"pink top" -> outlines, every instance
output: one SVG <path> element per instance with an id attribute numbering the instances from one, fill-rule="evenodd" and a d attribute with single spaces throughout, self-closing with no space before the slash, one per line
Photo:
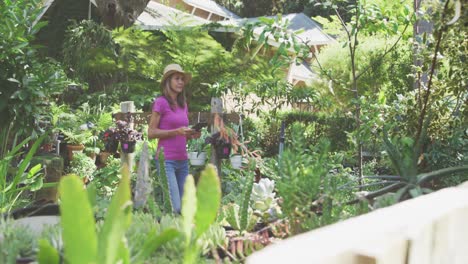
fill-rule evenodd
<path id="1" fill-rule="evenodd" d="M 189 123 L 188 116 L 188 109 L 186 104 L 184 108 L 180 108 L 179 106 L 174 107 L 174 111 L 170 106 L 169 103 L 165 97 L 161 96 L 154 101 L 152 111 L 160 113 L 160 120 L 158 128 L 164 130 L 169 130 L 176 129 L 180 127 L 187 127 Z M 158 148 L 156 156 L 156 160 L 158 158 L 159 150 L 162 147 L 164 150 L 164 155 L 166 160 L 187 160 L 188 157 L 186 147 L 187 140 L 185 136 L 177 135 L 177 136 L 161 139 L 159 139 Z"/>

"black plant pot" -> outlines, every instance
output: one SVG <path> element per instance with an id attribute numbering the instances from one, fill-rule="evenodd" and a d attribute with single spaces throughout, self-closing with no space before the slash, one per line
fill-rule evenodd
<path id="1" fill-rule="evenodd" d="M 59 209 L 59 205 L 57 204 L 43 204 L 45 205 L 41 205 L 29 206 L 30 207 L 16 209 L 11 212 L 10 212 L 9 216 L 13 218 L 14 219 L 18 219 L 26 217 L 37 216 L 59 216 L 60 214 Z M 9 215 L 4 215 L 7 216 Z"/>
<path id="2" fill-rule="evenodd" d="M 135 150 L 136 141 L 130 142 L 122 141 L 121 144 L 121 148 L 123 153 L 133 153 Z"/>
<path id="3" fill-rule="evenodd" d="M 231 144 L 227 142 L 216 142 L 218 143 L 214 145 L 215 147 L 216 153 L 218 158 L 221 159 L 227 159 L 230 157 L 231 149 Z"/>
<path id="4" fill-rule="evenodd" d="M 119 141 L 115 140 L 110 140 L 105 143 L 105 152 L 114 153 L 116 153 L 118 148 Z"/>

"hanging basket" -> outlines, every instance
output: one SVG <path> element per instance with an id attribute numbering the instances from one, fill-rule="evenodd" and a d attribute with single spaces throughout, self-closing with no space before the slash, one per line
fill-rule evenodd
<path id="1" fill-rule="evenodd" d="M 215 148 L 217 156 L 220 159 L 227 159 L 230 157 L 231 149 L 231 144 L 228 142 L 220 141 L 222 142 L 217 142 L 217 144 L 215 144 Z"/>
<path id="2" fill-rule="evenodd" d="M 190 164 L 194 166 L 201 166 L 205 164 L 206 159 L 207 155 L 206 152 L 190 152 L 189 155 Z"/>
<path id="3" fill-rule="evenodd" d="M 233 169 L 240 169 L 242 165 L 242 161 L 243 159 L 242 155 L 234 155 L 230 157 L 230 159 L 231 165 Z"/>
<path id="4" fill-rule="evenodd" d="M 126 142 L 128 141 L 122 141 L 121 144 L 121 148 L 123 153 L 133 153 L 135 150 L 136 141 Z"/>

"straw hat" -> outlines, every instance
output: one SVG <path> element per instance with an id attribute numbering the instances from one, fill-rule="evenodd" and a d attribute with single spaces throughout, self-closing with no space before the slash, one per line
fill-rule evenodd
<path id="1" fill-rule="evenodd" d="M 163 86 L 167 78 L 174 73 L 180 73 L 184 75 L 185 84 L 188 84 L 192 78 L 192 75 L 189 73 L 185 72 L 179 64 L 170 64 L 165 67 L 161 81 L 161 86 Z"/>

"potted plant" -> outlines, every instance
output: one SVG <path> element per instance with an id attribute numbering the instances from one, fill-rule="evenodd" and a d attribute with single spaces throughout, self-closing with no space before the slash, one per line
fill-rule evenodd
<path id="1" fill-rule="evenodd" d="M 61 130 L 61 132 L 64 136 L 67 143 L 68 158 L 70 162 L 73 158 L 73 153 L 76 152 L 81 152 L 85 149 L 85 144 L 90 141 L 93 140 L 93 136 L 90 130 L 82 130 L 79 126 L 78 128 L 70 129 L 65 129 Z"/>
<path id="2" fill-rule="evenodd" d="M 76 153 L 75 157 L 70 163 L 70 165 L 68 171 L 70 174 L 74 174 L 78 176 L 82 179 L 85 184 L 91 180 L 92 180 L 93 174 L 96 170 L 97 168 L 93 160 L 89 157 L 83 153 Z"/>
<path id="3" fill-rule="evenodd" d="M 99 137 L 102 141 L 104 144 L 104 151 L 107 152 L 112 153 L 116 153 L 117 151 L 118 145 L 119 143 L 116 128 L 112 127 L 110 127 L 106 130 L 101 132 L 99 136 Z"/>
<path id="4" fill-rule="evenodd" d="M 129 128 L 128 123 L 125 121 L 121 120 L 117 120 L 116 123 L 117 127 L 116 134 L 117 139 L 119 140 L 121 145 L 121 149 L 123 153 L 133 153 L 135 149 L 136 142 L 139 140 L 142 140 L 142 133 L 136 130 Z"/>
<path id="5" fill-rule="evenodd" d="M 249 141 L 241 141 L 237 133 L 235 132 L 239 129 L 234 129 L 225 125 L 222 119 L 219 115 L 215 115 L 214 122 L 214 126 L 219 131 L 207 138 L 207 142 L 210 142 L 215 148 L 216 153 L 219 158 L 226 159 L 230 159 L 232 168 L 236 169 L 240 169 L 244 161 L 247 162 L 247 158 L 250 157 L 257 159 L 261 158 L 257 150 L 250 152 L 245 144 Z"/>
<path id="6" fill-rule="evenodd" d="M 96 156 L 99 155 L 100 151 L 100 148 L 96 147 L 85 147 L 84 151 L 88 157 L 89 157 L 93 160 L 96 161 Z"/>
<path id="7" fill-rule="evenodd" d="M 191 165 L 197 166 L 201 166 L 205 164 L 206 159 L 207 155 L 207 149 L 209 148 L 209 144 L 205 144 L 205 138 L 208 134 L 207 128 L 203 128 L 201 131 L 202 135 L 200 138 L 192 139 L 188 141 L 188 154 L 189 160 Z"/>

